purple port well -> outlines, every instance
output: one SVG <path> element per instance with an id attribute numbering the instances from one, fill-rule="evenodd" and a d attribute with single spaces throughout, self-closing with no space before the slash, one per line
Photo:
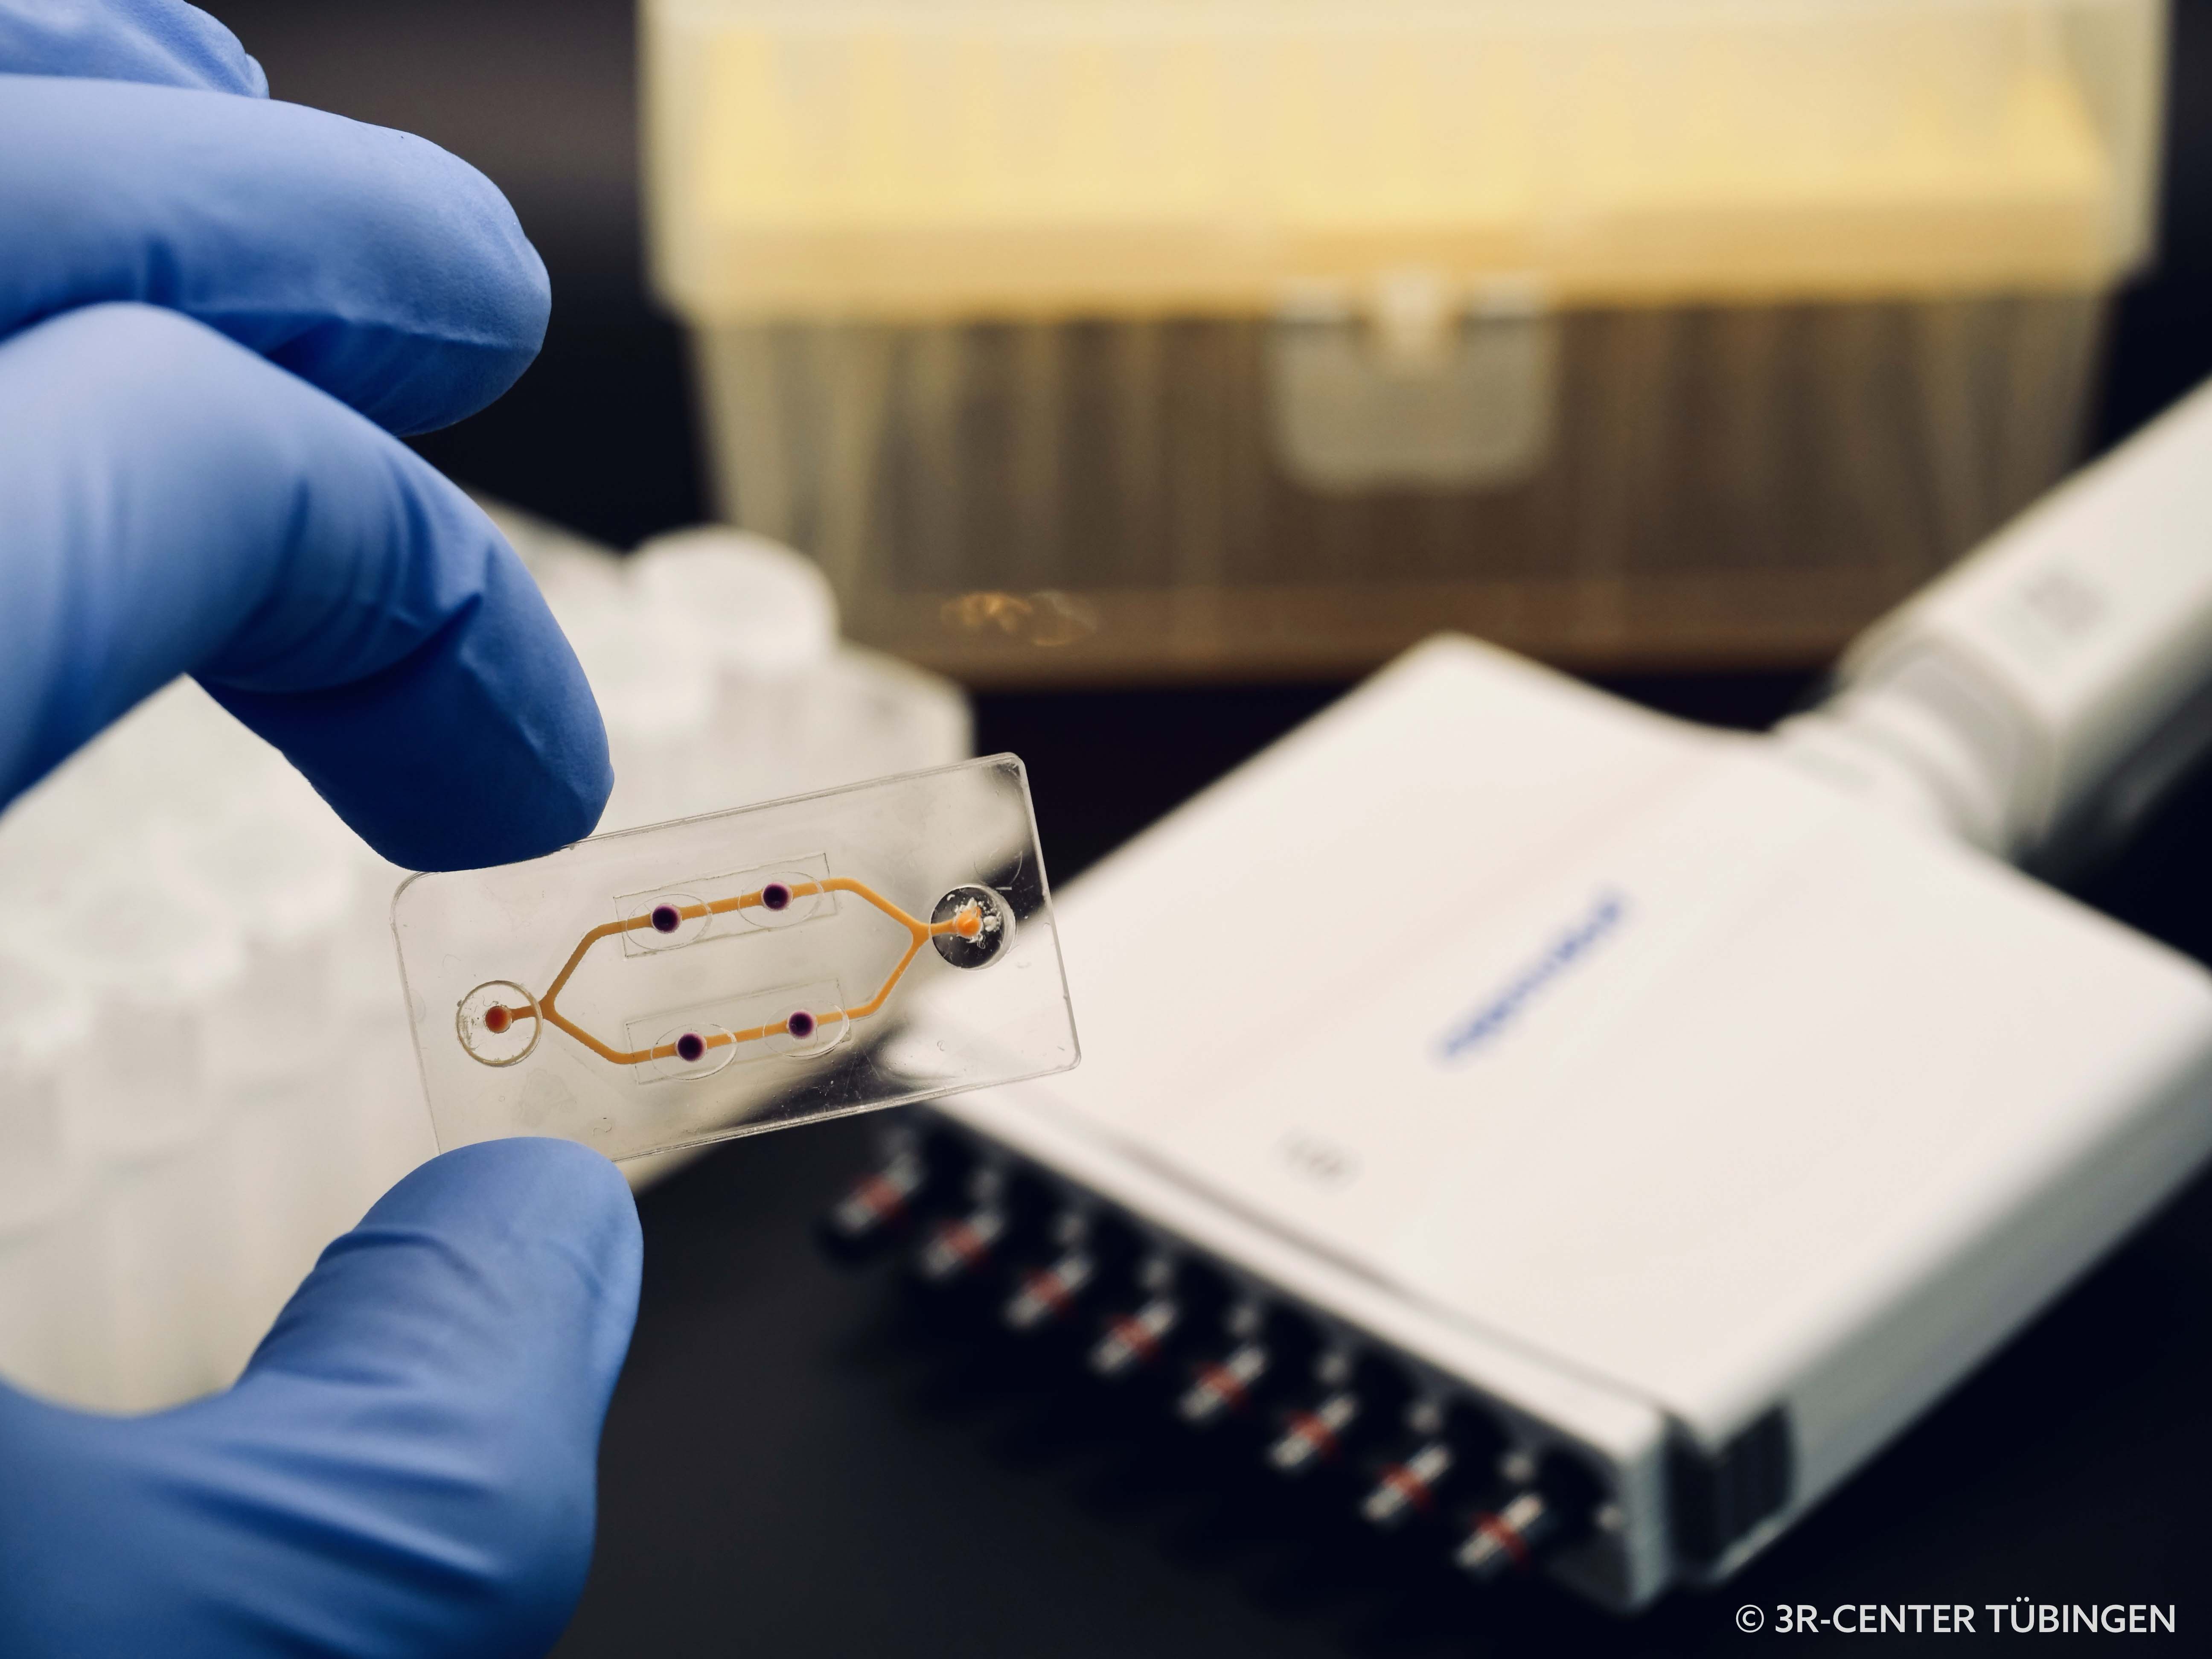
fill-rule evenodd
<path id="1" fill-rule="evenodd" d="M 782 911 L 789 906 L 792 897 L 791 889 L 781 882 L 770 882 L 761 889 L 761 902 L 763 907 L 771 911 Z"/>
<path id="2" fill-rule="evenodd" d="M 804 1009 L 791 1012 L 786 1022 L 787 1030 L 792 1037 L 803 1040 L 811 1036 L 817 1030 L 817 1021 L 814 1016 Z"/>
<path id="3" fill-rule="evenodd" d="M 657 932 L 665 934 L 677 931 L 682 919 L 677 907 L 670 902 L 655 905 L 650 913 L 650 923 Z"/>
<path id="4" fill-rule="evenodd" d="M 674 1046 L 678 1058 L 687 1064 L 696 1063 L 702 1059 L 706 1050 L 706 1041 L 697 1033 L 687 1032 L 678 1036 Z"/>

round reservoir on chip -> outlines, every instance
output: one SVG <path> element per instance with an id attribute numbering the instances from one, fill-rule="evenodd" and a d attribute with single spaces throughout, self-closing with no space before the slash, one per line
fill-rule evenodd
<path id="1" fill-rule="evenodd" d="M 653 1056 L 641 1068 L 649 1081 L 688 1081 L 711 1077 L 730 1064 L 736 1055 L 737 1047 L 728 1029 L 716 1021 L 694 1020 L 670 1029 L 654 1042 Z"/>
<path id="2" fill-rule="evenodd" d="M 690 893 L 674 891 L 653 894 L 627 904 L 624 921 L 645 924 L 629 927 L 624 937 L 636 950 L 663 952 L 695 943 L 708 932 L 714 920 L 698 897 Z"/>
<path id="3" fill-rule="evenodd" d="M 773 1054 L 799 1059 L 813 1058 L 827 1053 L 844 1041 L 851 1024 L 842 1007 L 830 1004 L 807 1005 L 796 1003 L 780 1010 L 763 1038 L 764 1044 Z"/>
<path id="4" fill-rule="evenodd" d="M 464 1049 L 480 1064 L 494 1066 L 513 1066 L 526 1058 L 537 1045 L 543 1024 L 536 1012 L 536 999 L 521 986 L 507 981 L 493 981 L 475 987 L 462 1000 L 456 1008 L 456 1033 Z"/>
<path id="5" fill-rule="evenodd" d="M 741 907 L 738 914 L 750 925 L 772 929 L 788 927 L 813 918 L 831 902 L 830 895 L 823 890 L 817 878 L 801 871 L 776 871 L 769 874 L 758 886 L 757 902 Z"/>
<path id="6" fill-rule="evenodd" d="M 1013 910 L 1003 894 L 985 885 L 969 884 L 951 889 L 939 899 L 929 917 L 933 927 L 948 930 L 934 933 L 931 942 L 940 957 L 954 967 L 967 969 L 983 968 L 1002 958 L 1013 939 L 1016 925 Z"/>

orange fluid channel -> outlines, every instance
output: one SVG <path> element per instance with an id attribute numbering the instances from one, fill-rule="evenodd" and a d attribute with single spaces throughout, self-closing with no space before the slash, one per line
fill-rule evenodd
<path id="1" fill-rule="evenodd" d="M 952 933 L 971 939 L 981 932 L 981 908 L 970 904 L 942 923 L 924 923 L 860 882 L 847 878 L 830 878 L 822 881 L 787 884 L 793 898 L 838 891 L 854 893 L 908 930 L 909 946 L 872 999 L 855 1008 L 817 1014 L 817 1024 L 854 1020 L 871 1015 L 881 1007 L 923 945 L 933 938 Z M 514 1018 L 541 1018 L 613 1064 L 635 1065 L 677 1054 L 673 1042 L 636 1051 L 618 1051 L 599 1041 L 559 1013 L 555 1001 L 589 950 L 601 939 L 652 926 L 651 911 L 635 917 L 594 927 L 584 935 L 557 975 L 535 1005 L 507 1009 Z M 678 908 L 678 919 L 687 921 L 761 905 L 763 894 L 757 890 L 727 899 Z M 708 1048 L 759 1040 L 787 1028 L 781 1023 L 702 1037 Z"/>

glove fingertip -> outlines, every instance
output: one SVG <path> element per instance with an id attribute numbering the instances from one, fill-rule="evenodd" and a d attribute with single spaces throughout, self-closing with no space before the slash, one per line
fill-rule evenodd
<path id="1" fill-rule="evenodd" d="M 634 1196 L 618 1169 L 600 1153 L 574 1141 L 548 1137 L 518 1137 L 474 1143 L 443 1153 L 412 1171 L 377 1201 L 364 1218 L 362 1229 L 431 1227 L 463 1245 L 503 1249 L 516 1242 L 556 1242 L 589 1273 L 596 1285 L 596 1297 L 626 1334 L 634 1314 L 642 1258 L 642 1235 Z"/>
<path id="2" fill-rule="evenodd" d="M 436 1374 L 449 1389 L 537 1401 L 524 1416 L 596 1425 L 623 1362 L 637 1309 L 643 1242 L 634 1200 L 620 1173 L 601 1155 L 573 1142 L 535 1138 L 481 1142 L 433 1158 L 393 1186 L 353 1229 L 330 1245 L 258 1349 L 248 1372 L 383 1378 L 389 1388 Z"/>
<path id="3" fill-rule="evenodd" d="M 363 674 L 327 649 L 307 662 L 313 674 L 339 681 L 319 690 L 284 685 L 306 676 L 286 657 L 282 677 L 263 663 L 260 686 L 240 687 L 234 676 L 203 676 L 219 702 L 287 756 L 337 812 L 385 859 L 415 871 L 478 868 L 537 857 L 592 833 L 615 782 L 606 732 L 584 672 L 529 574 L 487 522 L 477 538 L 457 524 L 447 538 L 477 546 L 481 556 L 468 576 L 420 608 L 449 607 L 447 623 L 409 655 Z"/>
<path id="4" fill-rule="evenodd" d="M 201 9 L 173 0 L 113 0 L 103 6 L 62 5 L 0 9 L 0 73 L 123 81 L 265 98 L 269 88 L 264 71 L 229 29 Z"/>
<path id="5" fill-rule="evenodd" d="M 465 160 L 412 134 L 358 124 L 317 111 L 278 108 L 282 127 L 345 181 L 344 210 L 328 229 L 361 256 L 346 271 L 353 292 L 321 322 L 258 344 L 270 356 L 397 434 L 409 435 L 442 428 L 480 411 L 509 390 L 537 358 L 550 321 L 550 276 L 507 198 L 492 180 Z"/>
<path id="6" fill-rule="evenodd" d="M 604 1239 L 610 1249 L 636 1239 L 638 1224 L 634 1197 L 617 1167 L 601 1154 L 575 1141 L 553 1137 L 514 1137 L 463 1145 L 421 1164 L 387 1192 L 369 1211 L 363 1224 L 386 1220 L 417 1221 L 447 1212 L 488 1221 L 495 1214 L 502 1231 L 556 1227 Z"/>

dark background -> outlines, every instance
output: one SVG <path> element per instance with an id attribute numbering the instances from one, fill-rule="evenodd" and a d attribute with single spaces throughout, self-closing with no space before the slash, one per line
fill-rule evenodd
<path id="1" fill-rule="evenodd" d="M 2212 1183 L 2201 1182 L 1734 1584 L 1620 1626 L 1540 1588 L 1477 1603 L 1443 1587 L 1344 1562 L 1187 1469 L 1173 1441 L 1101 1431 L 1044 1378 L 946 1337 L 878 1279 L 842 1277 L 813 1254 L 806 1224 L 865 1156 L 873 1126 L 861 1120 L 738 1142 L 647 1194 L 645 1308 L 605 1437 L 599 1555 L 562 1655 L 716 1652 L 786 1655 L 1407 1655 L 1574 1648 L 1656 1655 L 1798 1644 L 1736 1634 L 1729 1616 L 1739 1601 L 2179 1601 L 2185 1632 L 2203 1623 L 2212 1438 Z M 213 6 L 267 67 L 274 94 L 423 134 L 478 165 L 506 191 L 553 273 L 556 313 L 539 362 L 494 409 L 417 445 L 453 476 L 621 547 L 707 514 L 678 332 L 647 300 L 640 269 L 633 9 L 621 0 L 220 0 Z M 978 744 L 1028 757 L 1042 835 L 1061 880 L 1328 701 L 1333 685 L 994 696 L 978 699 Z M 2212 368 L 2212 3 L 2177 8 L 2160 263 L 2121 298 L 2094 441 L 2115 442 Z M 2212 779 L 2198 776 L 2124 860 L 2076 884 L 2090 902 L 2212 961 Z M 1614 688 L 1676 713 L 1756 727 L 1805 693 L 1809 672 L 1641 678 Z"/>

